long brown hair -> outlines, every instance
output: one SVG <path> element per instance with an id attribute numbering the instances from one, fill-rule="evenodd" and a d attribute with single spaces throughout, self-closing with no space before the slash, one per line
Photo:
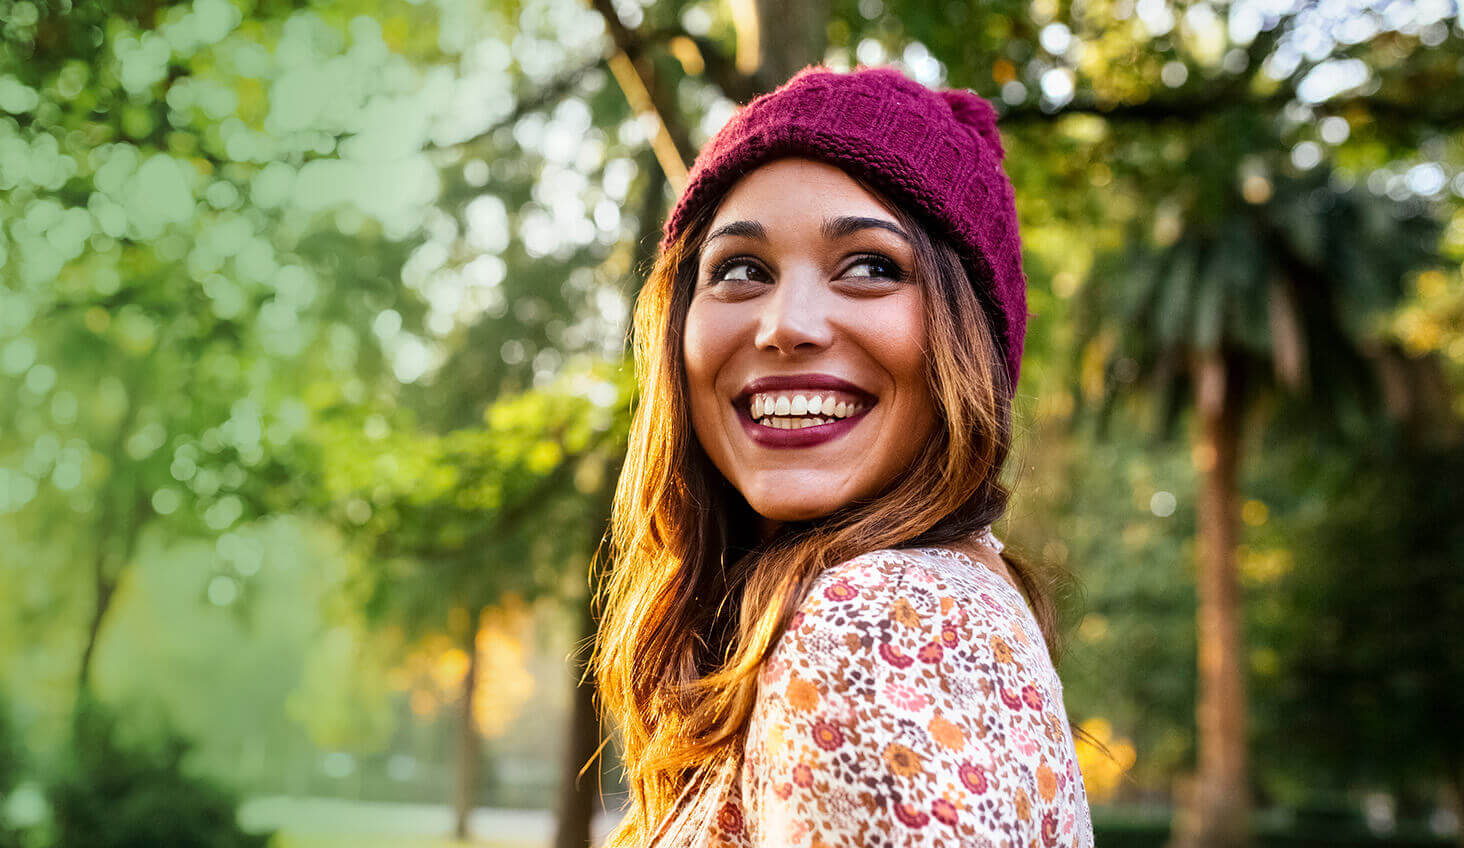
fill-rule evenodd
<path id="1" fill-rule="evenodd" d="M 738 754 L 754 701 L 757 673 L 812 583 L 823 569 L 861 554 L 885 548 L 935 546 L 965 540 L 1004 515 L 1010 494 L 999 478 L 1011 446 L 1011 411 L 1006 373 L 985 310 L 954 249 L 868 183 L 855 178 L 893 213 L 913 239 L 914 277 L 926 289 L 927 380 L 938 417 L 935 431 L 911 466 L 876 497 L 855 502 L 814 521 L 786 523 L 768 540 L 758 538 L 757 516 L 714 466 L 693 434 L 681 341 L 696 277 L 702 239 L 716 207 L 706 203 L 697 219 L 658 258 L 636 301 L 631 332 L 639 395 L 612 511 L 609 578 L 602 580 L 600 628 L 591 662 L 604 708 L 619 727 L 631 807 L 607 844 L 611 848 L 647 844 L 693 780 Z M 1061 651 L 1052 580 L 1009 552 L 1004 558 L 1027 597 L 1055 663 Z"/>

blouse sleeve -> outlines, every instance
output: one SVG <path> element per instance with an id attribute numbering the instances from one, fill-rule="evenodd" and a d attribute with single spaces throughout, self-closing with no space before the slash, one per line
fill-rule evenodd
<path id="1" fill-rule="evenodd" d="M 950 591 L 923 569 L 853 561 L 837 567 L 836 579 L 818 582 L 764 666 L 745 751 L 750 778 L 743 786 L 748 832 L 758 846 L 836 846 L 1077 845 L 1076 801 L 1082 790 L 1057 680 L 1047 656 L 1014 593 Z"/>

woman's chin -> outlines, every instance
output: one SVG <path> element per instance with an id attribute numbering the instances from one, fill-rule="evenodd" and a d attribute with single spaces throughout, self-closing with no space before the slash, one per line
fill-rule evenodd
<path id="1" fill-rule="evenodd" d="M 767 519 L 779 522 L 793 522 L 813 520 L 831 514 L 843 505 L 830 500 L 794 500 L 779 498 L 758 499 L 750 503 L 755 512 Z"/>

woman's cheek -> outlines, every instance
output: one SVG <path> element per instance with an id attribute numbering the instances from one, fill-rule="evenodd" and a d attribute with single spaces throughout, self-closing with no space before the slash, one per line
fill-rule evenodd
<path id="1" fill-rule="evenodd" d="M 880 329 L 867 337 L 870 353 L 885 369 L 895 389 L 893 400 L 893 430 L 901 434 L 894 456 L 887 457 L 895 466 L 904 467 L 913 459 L 936 425 L 933 401 L 928 384 L 928 358 L 924 313 L 924 299 L 919 289 L 913 288 L 899 295 L 881 300 L 877 315 L 868 316 L 866 326 Z"/>
<path id="2" fill-rule="evenodd" d="M 705 443 L 705 428 L 714 424 L 720 406 L 716 393 L 716 378 L 730 357 L 734 344 L 731 340 L 733 331 L 720 304 L 694 302 L 688 312 L 683 335 L 683 361 L 687 377 L 689 400 L 694 426 Z M 704 444 L 705 449 L 712 450 L 712 446 Z"/>
<path id="3" fill-rule="evenodd" d="M 918 290 L 912 290 L 873 302 L 860 318 L 857 325 L 866 351 L 888 373 L 899 394 L 909 396 L 916 387 L 923 387 L 926 379 L 926 334 L 923 311 L 923 299 Z"/>

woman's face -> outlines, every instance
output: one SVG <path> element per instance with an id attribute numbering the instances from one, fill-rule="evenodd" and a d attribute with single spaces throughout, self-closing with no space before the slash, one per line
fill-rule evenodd
<path id="1" fill-rule="evenodd" d="M 695 434 L 711 460 L 758 514 L 777 523 L 825 516 L 855 499 L 874 496 L 911 463 L 935 424 L 934 408 L 925 377 L 924 292 L 913 276 L 913 247 L 892 213 L 838 167 L 807 159 L 789 158 L 771 162 L 743 177 L 728 192 L 707 231 L 685 329 L 683 350 Z"/>

